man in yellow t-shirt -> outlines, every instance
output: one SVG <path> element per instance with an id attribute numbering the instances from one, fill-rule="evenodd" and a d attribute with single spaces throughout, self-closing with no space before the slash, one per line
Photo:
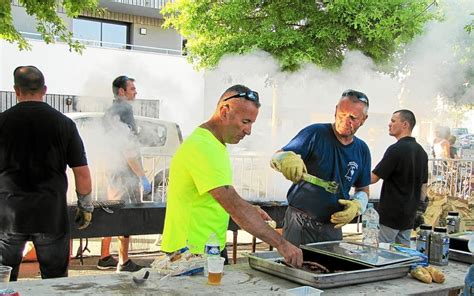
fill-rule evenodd
<path id="1" fill-rule="evenodd" d="M 251 134 L 252 125 L 256 119 L 260 105 L 258 93 L 242 85 L 234 85 L 225 91 L 220 98 L 216 110 L 210 119 L 195 129 L 179 148 L 171 162 L 169 181 L 167 207 L 161 248 L 164 252 L 172 252 L 187 246 L 195 254 L 202 254 L 207 240 L 211 234 L 215 233 L 220 243 L 221 256 L 228 257 L 225 250 L 226 234 L 230 215 L 240 227 L 278 249 L 279 253 L 285 258 L 286 262 L 295 266 L 301 266 L 303 261 L 301 249 L 295 247 L 264 222 L 271 219 L 263 210 L 254 207 L 239 196 L 232 185 L 232 172 L 230 158 L 225 144 L 236 144 L 246 136 Z"/>

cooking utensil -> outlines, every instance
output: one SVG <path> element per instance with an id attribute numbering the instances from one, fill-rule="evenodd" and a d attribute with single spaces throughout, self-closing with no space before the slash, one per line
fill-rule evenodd
<path id="1" fill-rule="evenodd" d="M 333 181 L 327 181 L 307 173 L 303 173 L 303 180 L 317 186 L 324 188 L 327 192 L 332 193 L 337 193 L 339 189 L 339 185 L 337 182 Z"/>
<path id="2" fill-rule="evenodd" d="M 146 271 L 142 278 L 138 278 L 134 276 L 133 275 L 132 280 L 138 285 L 140 285 L 144 283 L 148 278 L 150 274 L 150 272 L 148 271 Z"/>
<path id="3" fill-rule="evenodd" d="M 330 288 L 397 278 L 406 276 L 409 271 L 411 265 L 417 258 L 412 259 L 409 255 L 400 254 L 386 250 L 378 250 L 371 247 L 356 244 L 352 247 L 350 242 L 341 242 L 342 245 L 332 248 L 326 248 L 328 252 L 314 246 L 318 244 L 324 244 L 335 245 L 335 242 L 326 242 L 322 243 L 310 244 L 311 248 L 302 245 L 303 257 L 305 261 L 310 261 L 317 262 L 323 265 L 333 273 L 316 273 L 290 267 L 283 263 L 283 259 L 279 253 L 275 251 L 253 253 L 248 255 L 249 261 L 251 268 L 299 283 L 319 288 Z M 377 263 L 370 260 L 361 254 L 357 260 L 353 260 L 352 256 L 359 253 L 364 253 L 371 257 L 372 250 L 377 254 L 385 258 L 381 263 L 395 263 L 381 266 L 377 266 L 369 263 Z M 402 258 L 407 261 L 401 261 Z"/>

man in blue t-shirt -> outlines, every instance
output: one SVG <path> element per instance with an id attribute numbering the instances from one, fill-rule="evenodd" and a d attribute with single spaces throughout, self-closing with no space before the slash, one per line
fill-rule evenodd
<path id="1" fill-rule="evenodd" d="M 365 142 L 354 136 L 359 127 L 363 125 L 368 116 L 369 101 L 366 95 L 361 92 L 347 89 L 342 95 L 336 107 L 335 120 L 334 124 L 313 124 L 303 129 L 285 146 L 274 154 L 271 161 L 272 167 L 281 172 L 286 178 L 294 183 L 290 188 L 287 195 L 289 206 L 286 213 L 284 223 L 284 238 L 296 245 L 343 239 L 341 227 L 351 221 L 359 214 L 365 211 L 368 199 L 370 179 L 371 159 L 369 149 Z M 319 178 L 318 186 L 305 181 L 303 177 L 307 178 L 306 173 Z M 333 192 L 328 186 L 335 183 L 339 186 L 337 192 Z M 351 197 L 349 193 L 351 187 L 355 187 L 355 192 Z"/>

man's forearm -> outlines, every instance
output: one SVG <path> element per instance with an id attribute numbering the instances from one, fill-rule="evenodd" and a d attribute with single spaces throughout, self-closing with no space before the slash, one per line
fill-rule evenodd
<path id="1" fill-rule="evenodd" d="M 232 218 L 241 228 L 272 246 L 278 248 L 284 241 L 283 237 L 271 228 L 261 217 L 256 208 L 241 198 L 232 186 L 224 186 L 210 191 L 211 194 L 231 216 Z"/>
<path id="2" fill-rule="evenodd" d="M 139 158 L 127 158 L 127 162 L 131 170 L 139 177 L 141 177 L 145 175 L 141 162 Z"/>
<path id="3" fill-rule="evenodd" d="M 426 184 L 422 184 L 420 192 L 420 201 L 425 201 L 427 192 L 427 184 L 425 183 Z"/>
<path id="4" fill-rule="evenodd" d="M 84 195 L 91 193 L 92 189 L 91 178 L 89 169 L 87 165 L 86 166 L 74 167 L 72 169 L 74 176 L 75 180 L 75 184 L 76 190 L 79 194 Z"/>
<path id="5" fill-rule="evenodd" d="M 373 184 L 379 181 L 380 177 L 377 176 L 377 175 L 372 172 L 371 175 L 371 182 L 369 183 Z"/>

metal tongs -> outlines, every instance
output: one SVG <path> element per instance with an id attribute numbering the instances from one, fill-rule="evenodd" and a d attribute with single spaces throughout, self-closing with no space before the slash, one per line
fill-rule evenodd
<path id="1" fill-rule="evenodd" d="M 338 192 L 339 188 L 339 184 L 337 182 L 333 181 L 327 181 L 307 173 L 303 173 L 303 175 L 302 179 L 307 182 L 320 187 L 324 188 L 327 192 L 332 193 L 334 194 Z"/>
<path id="2" fill-rule="evenodd" d="M 107 204 L 104 202 L 99 201 L 95 201 L 95 202 L 101 209 L 110 214 L 113 214 L 114 212 L 113 210 L 109 208 Z"/>

